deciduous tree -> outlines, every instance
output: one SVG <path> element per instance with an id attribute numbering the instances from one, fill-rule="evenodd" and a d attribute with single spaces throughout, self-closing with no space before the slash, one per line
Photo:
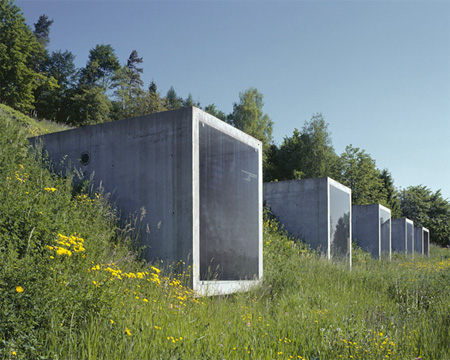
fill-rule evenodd
<path id="1" fill-rule="evenodd" d="M 90 50 L 89 57 L 85 68 L 81 69 L 80 83 L 90 87 L 97 86 L 101 86 L 104 93 L 111 87 L 113 80 L 114 73 L 120 69 L 120 64 L 114 50 L 111 45 L 105 45 L 97 45 Z"/>
<path id="2" fill-rule="evenodd" d="M 335 175 L 334 176 L 336 180 L 351 188 L 352 192 L 352 203 L 355 205 L 362 205 L 379 203 L 388 207 L 387 200 L 386 191 L 384 187 L 384 183 L 380 176 L 380 172 L 376 167 L 375 160 L 362 149 L 356 148 L 349 144 L 341 155 L 337 163 Z"/>
<path id="3" fill-rule="evenodd" d="M 19 7 L 15 5 L 12 0 L 0 0 L 0 102 L 4 103 L 16 109 L 26 112 L 34 108 L 34 91 L 40 82 L 45 81 L 45 77 L 33 68 L 32 59 L 36 57 L 42 49 L 36 38 L 29 28 L 26 24 Z"/>
<path id="4" fill-rule="evenodd" d="M 421 185 L 417 186 L 411 186 L 405 189 L 400 192 L 401 212 L 402 216 L 406 217 L 414 221 L 415 226 L 423 226 L 429 229 L 431 241 L 442 246 L 446 246 L 450 245 L 450 202 L 442 197 L 440 190 L 433 193 L 428 187 Z"/>
<path id="5" fill-rule="evenodd" d="M 304 178 L 313 178 L 318 177 L 331 176 L 332 172 L 335 167 L 337 159 L 332 143 L 331 136 L 328 130 L 328 125 L 321 114 L 319 113 L 312 116 L 311 120 L 305 123 L 301 131 L 295 128 L 292 137 L 285 137 L 283 142 L 277 154 L 274 158 L 275 166 L 278 170 L 278 180 L 286 180 Z"/>
<path id="6" fill-rule="evenodd" d="M 59 86 L 52 89 L 45 87 L 40 87 L 36 94 L 36 110 L 39 117 L 55 121 L 64 123 L 68 122 L 71 115 L 71 106 L 70 101 L 75 85 L 76 69 L 74 63 L 74 55 L 69 51 L 55 51 L 46 60 L 43 65 L 43 71 L 49 79 L 53 78 Z"/>
<path id="7" fill-rule="evenodd" d="M 263 112 L 263 94 L 259 92 L 256 88 L 249 88 L 249 89 L 239 94 L 239 102 L 233 104 L 232 123 L 235 127 L 256 138 L 262 141 L 264 152 L 266 152 L 272 142 L 272 138 L 273 122 L 268 115 Z"/>

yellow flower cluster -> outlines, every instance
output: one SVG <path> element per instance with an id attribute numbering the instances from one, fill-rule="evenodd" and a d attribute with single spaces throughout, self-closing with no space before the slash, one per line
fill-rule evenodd
<path id="1" fill-rule="evenodd" d="M 426 260 L 416 261 L 412 260 L 399 264 L 399 266 L 405 268 L 405 269 L 425 271 L 429 273 L 435 272 L 439 272 L 450 268 L 450 259 L 446 259 L 441 261 L 438 259 L 434 259 L 432 260 Z"/>
<path id="2" fill-rule="evenodd" d="M 179 341 L 182 341 L 183 339 L 182 337 L 176 338 L 175 339 L 172 335 L 172 337 L 167 337 L 167 340 L 173 342 L 171 343 L 175 343 Z"/>
<path id="3" fill-rule="evenodd" d="M 346 356 L 340 355 L 341 358 L 359 359 L 374 358 L 380 359 L 383 358 L 388 358 L 395 355 L 395 343 L 389 339 L 387 335 L 383 334 L 383 332 L 373 331 L 375 330 L 369 330 L 370 334 L 368 338 L 368 348 L 365 349 L 362 345 L 350 340 L 347 340 L 343 338 L 341 339 L 345 345 L 347 352 Z"/>
<path id="4" fill-rule="evenodd" d="M 56 251 L 56 254 L 61 256 L 63 255 L 70 256 L 74 253 L 80 253 L 85 252 L 84 243 L 84 239 L 80 237 L 75 234 L 68 236 L 63 235 L 59 233 L 54 241 L 58 244 L 55 246 L 51 246 L 47 245 L 47 248 L 51 251 Z M 84 257 L 84 253 L 82 256 Z"/>
<path id="5" fill-rule="evenodd" d="M 77 197 L 78 202 L 83 203 L 92 204 L 94 203 L 96 199 L 100 199 L 101 195 L 97 193 L 95 193 L 94 196 L 96 198 L 92 198 L 85 194 L 79 195 Z"/>
<path id="6" fill-rule="evenodd" d="M 23 183 L 25 183 L 27 179 L 30 176 L 26 173 L 22 173 L 21 170 L 24 170 L 24 166 L 20 164 L 19 163 L 19 167 L 22 169 L 20 170 L 15 171 L 15 175 L 16 179 L 17 180 Z M 10 180 L 9 176 L 8 179 L 9 180 Z"/>
<path id="7" fill-rule="evenodd" d="M 28 131 L 29 131 L 31 135 L 36 136 L 41 134 L 40 129 L 37 127 L 30 127 L 32 126 L 28 127 Z"/>
<path id="8" fill-rule="evenodd" d="M 43 189 L 46 190 L 48 192 L 53 192 L 57 191 L 57 189 L 53 187 L 47 187 Z"/>
<path id="9" fill-rule="evenodd" d="M 107 272 L 111 275 L 111 280 L 115 279 L 119 280 L 128 279 L 147 279 L 149 281 L 155 282 L 158 286 L 161 282 L 158 274 L 160 270 L 152 266 L 151 269 L 155 272 L 151 273 L 146 271 L 144 272 L 131 272 L 127 273 L 122 271 L 115 263 L 111 263 L 107 265 L 100 264 L 94 265 L 88 272 L 94 271 L 98 271 L 103 270 Z"/>

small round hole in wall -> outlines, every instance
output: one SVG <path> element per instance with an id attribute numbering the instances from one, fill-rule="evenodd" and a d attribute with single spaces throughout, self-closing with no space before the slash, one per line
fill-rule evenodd
<path id="1" fill-rule="evenodd" d="M 81 154 L 80 161 L 82 165 L 87 165 L 90 161 L 90 154 L 88 152 L 84 152 Z"/>

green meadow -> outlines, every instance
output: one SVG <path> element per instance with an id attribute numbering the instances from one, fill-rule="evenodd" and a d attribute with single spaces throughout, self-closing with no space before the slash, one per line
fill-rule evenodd
<path id="1" fill-rule="evenodd" d="M 431 245 L 429 258 L 409 258 L 395 253 L 391 261 L 377 261 L 354 245 L 352 269 L 344 262 L 328 261 L 286 234 L 276 221 L 267 216 L 264 220 L 264 280 L 250 291 L 227 296 L 199 297 L 188 287 L 191 270 L 187 264 L 148 264 L 140 260 L 134 221 L 120 222 L 117 211 L 100 189 L 92 189 L 88 183 L 74 185 L 74 174 L 52 174 L 48 169 L 48 161 L 30 150 L 26 137 L 65 129 L 51 123 L 34 121 L 6 107 L 0 106 L 0 359 L 321 359 L 450 359 L 450 251 Z"/>

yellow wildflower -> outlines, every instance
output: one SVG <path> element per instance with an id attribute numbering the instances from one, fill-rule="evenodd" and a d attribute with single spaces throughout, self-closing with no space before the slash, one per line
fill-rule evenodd
<path id="1" fill-rule="evenodd" d="M 125 331 L 128 336 L 131 336 L 131 332 L 127 327 Z"/>
<path id="2" fill-rule="evenodd" d="M 24 291 L 23 287 L 19 286 L 16 287 L 16 292 L 21 293 Z"/>
<path id="3" fill-rule="evenodd" d="M 155 267 L 151 266 L 151 269 L 157 273 L 159 274 L 161 270 Z"/>

